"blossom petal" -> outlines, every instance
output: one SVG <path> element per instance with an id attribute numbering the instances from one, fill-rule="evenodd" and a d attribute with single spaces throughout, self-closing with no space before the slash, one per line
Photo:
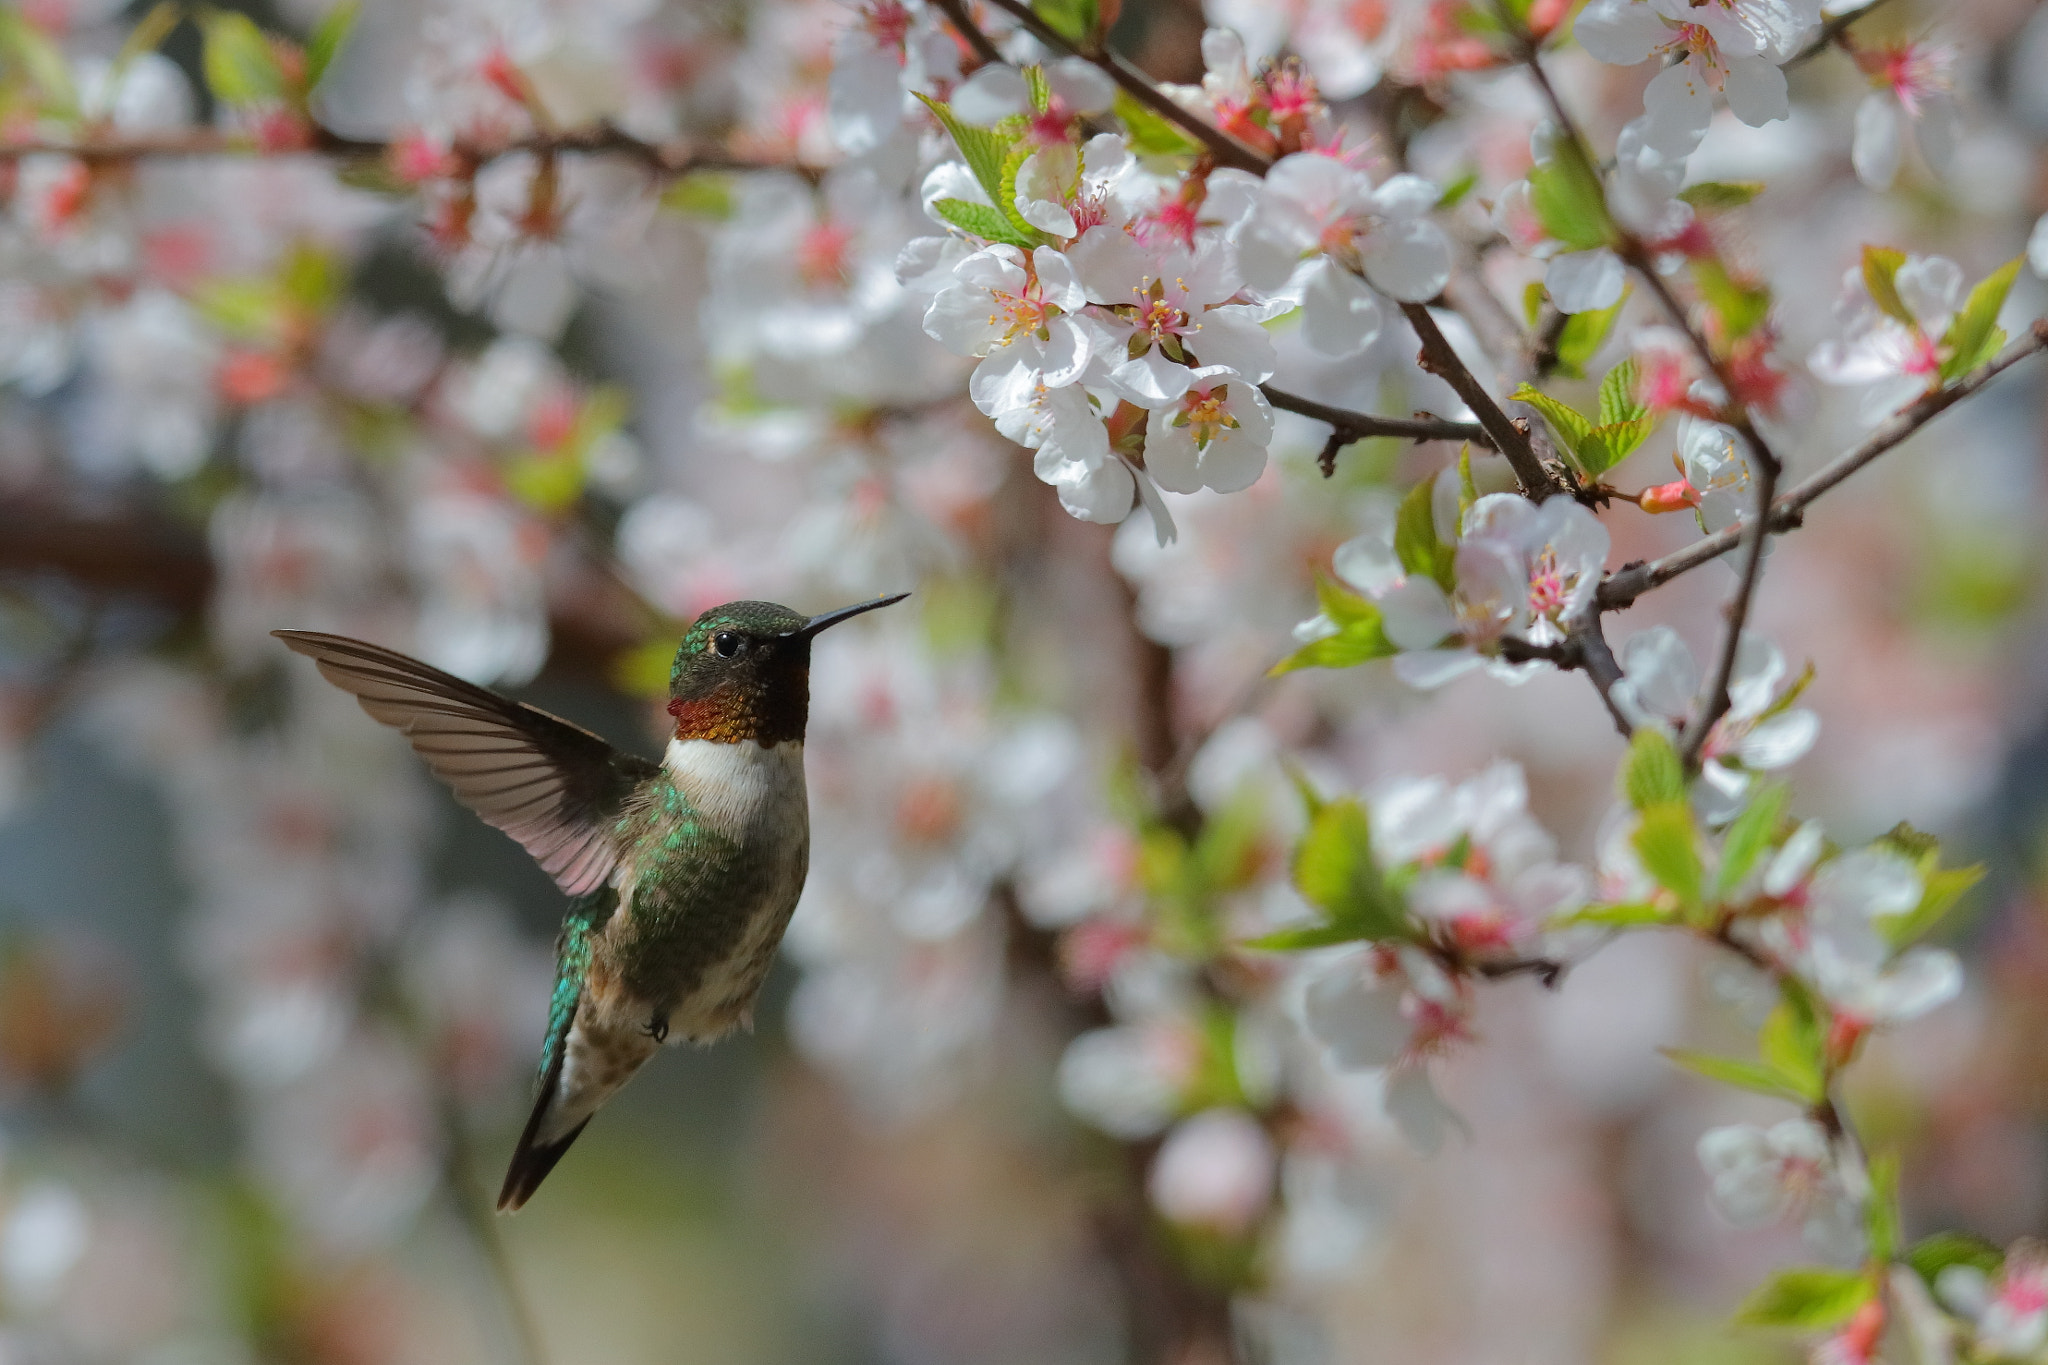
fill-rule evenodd
<path id="1" fill-rule="evenodd" d="M 1625 283 L 1625 270 L 1619 258 L 1609 249 L 1603 247 L 1558 255 L 1550 261 L 1545 277 L 1545 286 L 1560 312 L 1571 314 L 1598 311 L 1609 307 L 1620 299 Z"/>

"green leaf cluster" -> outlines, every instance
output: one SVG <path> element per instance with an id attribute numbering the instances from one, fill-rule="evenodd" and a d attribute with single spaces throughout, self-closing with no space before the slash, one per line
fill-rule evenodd
<path id="1" fill-rule="evenodd" d="M 1223 948 L 1222 899 L 1255 883 L 1263 865 L 1265 830 L 1263 806 L 1255 791 L 1247 790 L 1206 819 L 1193 837 L 1145 812 L 1139 812 L 1139 880 L 1154 909 L 1155 944 L 1164 950 L 1196 961 L 1211 957 Z"/>
<path id="2" fill-rule="evenodd" d="M 310 97 L 344 46 L 359 12 L 359 0 L 345 0 L 322 17 L 303 49 L 283 36 L 267 33 L 245 13 L 207 7 L 194 16 L 202 34 L 202 70 L 209 90 L 219 100 L 235 107 L 279 102 L 304 114 Z"/>
<path id="3" fill-rule="evenodd" d="M 1391 656 L 1399 651 L 1385 635 L 1380 609 L 1373 602 L 1348 591 L 1325 578 L 1317 582 L 1318 601 L 1324 615 L 1338 627 L 1337 633 L 1307 643 L 1274 665 L 1268 676 L 1277 676 L 1303 668 L 1349 668 L 1368 661 Z"/>
<path id="4" fill-rule="evenodd" d="M 1562 453 L 1581 474 L 1589 478 L 1598 478 L 1642 446 L 1657 425 L 1654 416 L 1634 398 L 1638 371 L 1635 360 L 1629 358 L 1610 370 L 1599 387 L 1597 416 L 1590 416 L 1524 382 L 1510 397 L 1536 408 L 1549 426 Z"/>
<path id="5" fill-rule="evenodd" d="M 1575 252 L 1610 245 L 1617 237 L 1607 211 L 1600 176 L 1574 141 L 1560 138 L 1550 159 L 1532 168 L 1529 178 L 1531 208 L 1548 235 Z"/>
<path id="6" fill-rule="evenodd" d="M 1955 316 L 1940 343 L 1942 358 L 1939 374 L 1944 383 L 1952 382 L 1974 371 L 1994 358 L 2006 342 L 2006 333 L 1995 322 L 2023 262 L 2023 258 L 2015 258 L 1979 282 Z"/>
<path id="7" fill-rule="evenodd" d="M 1310 825 L 1297 849 L 1293 869 L 1295 888 L 1325 916 L 1320 924 L 1273 933 L 1250 942 L 1247 946 L 1270 951 L 1291 951 L 1363 940 L 1407 938 L 1413 936 L 1402 899 L 1388 881 L 1372 853 L 1369 815 L 1362 801 L 1347 797 L 1324 803 L 1310 795 Z"/>
<path id="8" fill-rule="evenodd" d="M 1746 1325 L 1794 1328 L 1807 1331 L 1825 1330 L 1843 1324 L 1876 1295 L 1876 1286 L 1868 1271 L 1817 1267 L 1792 1267 L 1778 1273 L 1745 1302 L 1738 1314 L 1738 1321 Z"/>
<path id="9" fill-rule="evenodd" d="M 1766 1019 L 1758 1037 L 1759 1059 L 1749 1061 L 1672 1048 L 1663 1049 L 1664 1055 L 1676 1064 L 1712 1080 L 1805 1105 L 1815 1104 L 1825 1095 L 1828 1071 L 1825 1053 L 1826 1025 L 1803 987 L 1789 980 L 1781 986 L 1781 1000 Z"/>
<path id="10" fill-rule="evenodd" d="M 1022 136 L 1023 118 L 1013 118 L 994 128 L 982 128 L 960 122 L 948 105 L 921 93 L 917 95 L 951 136 L 972 173 L 991 201 L 989 206 L 952 198 L 937 200 L 933 210 L 950 223 L 987 240 L 1028 250 L 1046 241 L 1045 235 L 1025 220 L 1015 206 L 1017 172 L 1032 150 Z"/>

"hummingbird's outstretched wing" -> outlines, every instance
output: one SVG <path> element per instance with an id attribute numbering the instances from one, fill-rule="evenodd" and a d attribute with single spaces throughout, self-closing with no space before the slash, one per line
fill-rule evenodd
<path id="1" fill-rule="evenodd" d="M 300 630 L 272 631 L 293 651 L 312 658 L 328 681 L 351 693 L 372 717 L 397 729 L 465 806 L 521 843 L 568 895 L 580 896 L 606 884 L 617 859 L 607 829 L 635 785 L 659 771 L 653 762 L 618 750 L 598 736 L 539 709 L 512 700 L 390 649 L 341 636 Z"/>

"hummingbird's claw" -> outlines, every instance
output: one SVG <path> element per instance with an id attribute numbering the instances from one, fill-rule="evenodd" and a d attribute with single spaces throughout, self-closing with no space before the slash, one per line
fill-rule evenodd
<path id="1" fill-rule="evenodd" d="M 655 1015 L 644 1029 L 645 1034 L 653 1039 L 658 1044 L 665 1043 L 669 1030 L 669 1022 L 668 1015 L 664 1012 Z"/>

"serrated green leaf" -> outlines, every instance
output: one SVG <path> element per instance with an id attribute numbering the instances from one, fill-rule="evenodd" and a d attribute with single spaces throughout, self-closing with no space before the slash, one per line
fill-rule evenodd
<path id="1" fill-rule="evenodd" d="M 1012 144 L 1002 163 L 999 185 L 1000 193 L 996 198 L 997 207 L 1007 216 L 1016 231 L 1034 242 L 1039 240 L 1037 231 L 1022 214 L 1017 205 L 1017 179 L 1023 164 L 1035 150 L 1028 142 L 1021 138 Z"/>
<path id="2" fill-rule="evenodd" d="M 731 217 L 736 210 L 737 204 L 730 177 L 720 172 L 698 172 L 677 178 L 662 192 L 660 200 L 662 207 L 693 217 L 722 221 Z"/>
<path id="3" fill-rule="evenodd" d="M 1723 1057 L 1675 1048 L 1661 1048 L 1661 1053 L 1673 1063 L 1707 1079 L 1779 1098 L 1799 1099 L 1799 1093 L 1789 1086 L 1784 1078 L 1763 1063 Z"/>
<path id="4" fill-rule="evenodd" d="M 1436 206 L 1439 211 L 1452 209 L 1465 198 L 1478 183 L 1479 173 L 1475 166 L 1467 169 L 1450 182 L 1443 190 Z"/>
<path id="5" fill-rule="evenodd" d="M 1376 611 L 1370 623 L 1343 627 L 1338 634 L 1321 638 L 1303 646 L 1273 666 L 1267 676 L 1279 676 L 1304 668 L 1342 669 L 1393 656 L 1401 651 L 1386 637 Z"/>
<path id="6" fill-rule="evenodd" d="M 1580 458 L 1580 445 L 1592 428 L 1592 422 L 1575 409 L 1524 382 L 1510 395 L 1511 399 L 1527 403 L 1543 415 L 1562 451 L 1576 464 Z"/>
<path id="7" fill-rule="evenodd" d="M 1614 366 L 1602 380 L 1599 390 L 1599 421 L 1603 426 L 1637 421 L 1649 415 L 1649 408 L 1638 400 L 1636 390 L 1639 373 L 1637 362 L 1631 357 Z"/>
<path id="8" fill-rule="evenodd" d="M 1241 947 L 1254 950 L 1273 952 L 1302 951 L 1360 941 L 1367 936 L 1358 926 L 1331 923 L 1277 931 L 1243 941 Z"/>
<path id="9" fill-rule="evenodd" d="M 1655 728 L 1644 727 L 1635 730 L 1620 776 L 1621 793 L 1633 808 L 1644 812 L 1655 806 L 1682 804 L 1687 796 L 1682 760 L 1667 736 Z"/>
<path id="10" fill-rule="evenodd" d="M 1325 912 L 1333 924 L 1344 926 L 1364 938 L 1406 937 L 1407 927 L 1402 907 L 1389 890 L 1371 852 L 1369 817 L 1363 805 L 1353 798 L 1344 798 L 1328 802 L 1312 821 L 1295 855 L 1294 882 L 1305 899 Z"/>
<path id="11" fill-rule="evenodd" d="M 1134 153 L 1140 157 L 1193 156 L 1201 150 L 1200 146 L 1178 127 L 1119 88 L 1116 94 L 1113 110 L 1126 129 L 1127 139 Z"/>
<path id="12" fill-rule="evenodd" d="M 241 105 L 284 98 L 288 84 L 268 37 L 250 17 L 243 13 L 208 9 L 197 16 L 203 37 L 202 67 L 208 87 L 215 97 L 229 104 Z"/>
<path id="13" fill-rule="evenodd" d="M 69 117 L 75 117 L 78 111 L 76 91 L 71 79 L 69 64 L 61 48 L 40 28 L 23 17 L 14 6 L 0 6 L 0 56 L 6 66 L 16 68 L 37 89 L 44 112 Z"/>
<path id="14" fill-rule="evenodd" d="M 1810 1015 L 1789 1003 L 1780 1003 L 1768 1016 L 1759 1036 L 1759 1050 L 1763 1064 L 1778 1075 L 1801 1099 L 1809 1103 L 1817 1101 L 1823 1092 L 1822 1038 Z"/>
<path id="15" fill-rule="evenodd" d="M 1783 784 L 1768 784 L 1753 789 L 1747 805 L 1729 826 L 1723 838 L 1722 855 L 1716 882 L 1717 897 L 1725 897 L 1734 892 L 1751 873 L 1776 832 L 1789 794 Z"/>
<path id="16" fill-rule="evenodd" d="M 1631 841 L 1644 868 L 1657 883 L 1677 896 L 1683 908 L 1690 911 L 1700 904 L 1704 878 L 1692 813 L 1682 800 L 1651 805 L 1643 810 Z"/>
<path id="17" fill-rule="evenodd" d="M 1548 235 L 1574 251 L 1587 250 L 1609 244 L 1613 236 L 1599 177 L 1574 142 L 1559 140 L 1551 160 L 1532 169 L 1529 178 L 1531 208 Z"/>
<path id="18" fill-rule="evenodd" d="M 1557 371 L 1571 378 L 1584 378 L 1586 367 L 1605 343 L 1632 291 L 1632 287 L 1625 288 L 1621 298 L 1607 308 L 1567 316 L 1556 343 Z"/>
<path id="19" fill-rule="evenodd" d="M 1737 1321 L 1746 1325 L 1790 1327 L 1808 1331 L 1828 1329 L 1844 1322 L 1876 1294 L 1867 1273 L 1824 1267 L 1796 1267 L 1779 1272 L 1746 1301 L 1738 1313 Z"/>
<path id="20" fill-rule="evenodd" d="M 1932 1288 L 1941 1271 L 1955 1265 L 1971 1266 L 1989 1276 L 1997 1274 L 2004 1261 L 2004 1251 L 1990 1242 L 1971 1234 L 1955 1231 L 1942 1231 L 1929 1236 L 1914 1244 L 1905 1254 L 1906 1263 Z"/>
<path id="21" fill-rule="evenodd" d="M 1397 514 L 1394 544 L 1396 556 L 1406 572 L 1431 579 L 1448 591 L 1455 585 L 1455 548 L 1442 543 L 1437 536 L 1434 514 L 1434 479 L 1425 479 L 1412 487 L 1403 500 Z"/>
<path id="22" fill-rule="evenodd" d="M 949 106 L 918 91 L 916 96 L 926 105 L 952 138 L 970 170 L 994 204 L 1005 202 L 1002 193 L 1003 165 L 1011 150 L 1011 139 L 997 130 L 976 127 L 963 123 L 954 116 Z"/>
<path id="23" fill-rule="evenodd" d="M 1580 465 L 1587 475 L 1597 477 L 1609 471 L 1642 445 L 1654 431 L 1656 423 L 1651 417 L 1595 427 L 1587 433 L 1580 446 Z"/>
<path id="24" fill-rule="evenodd" d="M 985 240 L 1029 249 L 1037 244 L 1036 237 L 1026 237 L 1007 216 L 991 206 L 954 198 L 941 198 L 932 204 L 933 211 L 948 223 Z"/>
<path id="25" fill-rule="evenodd" d="M 1702 212 L 1726 211 L 1747 205 L 1766 188 L 1763 182 L 1702 182 L 1679 191 L 1678 198 Z"/>
<path id="26" fill-rule="evenodd" d="M 1033 0 L 1031 8 L 1038 17 L 1071 43 L 1084 44 L 1093 37 L 1099 12 L 1097 0 Z"/>
<path id="27" fill-rule="evenodd" d="M 1907 261 L 1906 254 L 1895 249 L 1865 244 L 1862 255 L 1862 276 L 1868 294 L 1883 313 L 1915 331 L 1919 328 L 1918 321 L 1906 307 L 1897 291 L 1895 280 L 1897 272 Z"/>
<path id="28" fill-rule="evenodd" d="M 309 38 L 306 49 L 305 87 L 309 91 L 317 86 L 352 31 L 360 9 L 359 0 L 342 0 L 321 18 Z"/>
<path id="29" fill-rule="evenodd" d="M 1729 342 L 1749 336 L 1768 316 L 1772 300 L 1768 287 L 1739 280 L 1715 257 L 1701 257 L 1692 262 L 1693 278 L 1703 297 L 1721 320 L 1724 333 Z"/>
<path id="30" fill-rule="evenodd" d="M 1618 928 L 1636 927 L 1672 923 L 1673 917 L 1669 910 L 1647 902 L 1631 902 L 1589 906 L 1549 920 L 1550 927 L 1559 928 L 1581 925 Z"/>
<path id="31" fill-rule="evenodd" d="M 1942 341 L 1942 346 L 1947 355 L 1939 373 L 1945 382 L 1959 378 L 1989 361 L 2003 341 L 1994 335 L 1997 331 L 1996 320 L 2024 259 L 2016 258 L 1979 282 L 1955 317 Z"/>
<path id="32" fill-rule="evenodd" d="M 1880 929 L 1894 946 L 1905 946 L 1933 932 L 1959 904 L 1962 897 L 1984 877 L 1986 868 L 1979 864 L 1965 867 L 1935 870 L 1924 875 L 1922 898 L 1916 907 L 1907 913 L 1878 921 Z"/>

